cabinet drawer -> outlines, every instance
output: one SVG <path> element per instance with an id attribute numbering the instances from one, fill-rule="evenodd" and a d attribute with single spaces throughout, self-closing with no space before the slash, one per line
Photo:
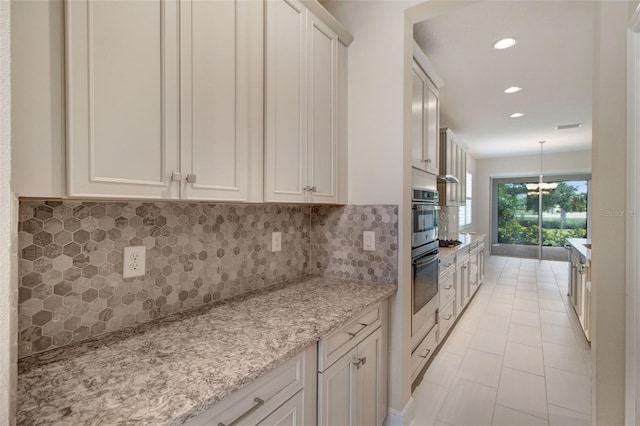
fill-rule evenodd
<path id="1" fill-rule="evenodd" d="M 440 280 L 439 285 L 439 306 L 442 307 L 454 300 L 455 296 L 455 274 L 448 274 L 448 276 Z"/>
<path id="2" fill-rule="evenodd" d="M 316 358 L 316 345 L 312 345 L 304 351 L 245 387 L 233 393 L 201 414 L 184 423 L 189 426 L 222 425 L 255 425 L 274 411 L 282 404 L 304 388 L 306 380 L 312 380 L 311 376 L 307 377 L 306 373 L 313 368 Z"/>
<path id="3" fill-rule="evenodd" d="M 440 260 L 439 267 L 439 275 L 441 282 L 448 274 L 456 272 L 455 271 L 455 258 L 454 256 L 450 256 L 448 257 Z"/>
<path id="4" fill-rule="evenodd" d="M 372 332 L 381 326 L 382 305 L 378 305 L 373 309 L 361 315 L 330 335 L 320 340 L 318 356 L 318 370 L 321 372 L 335 362 Z"/>
<path id="5" fill-rule="evenodd" d="M 453 313 L 453 299 L 449 304 L 438 310 L 438 342 L 442 342 L 446 336 L 446 335 L 449 330 L 455 319 Z"/>
<path id="6" fill-rule="evenodd" d="M 298 393 L 284 404 L 278 408 L 259 423 L 259 426 L 288 426 L 286 425 L 294 426 L 303 424 L 304 397 L 304 391 L 299 391 Z"/>
<path id="7" fill-rule="evenodd" d="M 416 378 L 434 351 L 437 346 L 437 333 L 438 327 L 436 324 L 420 343 L 412 353 L 411 357 L 412 369 L 412 382 Z"/>

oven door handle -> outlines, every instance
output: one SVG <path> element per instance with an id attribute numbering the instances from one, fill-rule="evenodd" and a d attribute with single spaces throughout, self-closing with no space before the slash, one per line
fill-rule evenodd
<path id="1" fill-rule="evenodd" d="M 435 204 L 427 203 L 414 203 L 412 206 L 412 210 L 423 211 L 439 211 L 441 207 L 434 203 Z"/>
<path id="2" fill-rule="evenodd" d="M 415 260 L 412 262 L 414 266 L 418 267 L 422 267 L 431 263 L 438 260 L 439 255 L 437 254 L 436 254 L 428 256 L 425 260 Z"/>

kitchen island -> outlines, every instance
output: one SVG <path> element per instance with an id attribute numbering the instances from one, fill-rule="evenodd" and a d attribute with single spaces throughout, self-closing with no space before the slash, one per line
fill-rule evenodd
<path id="1" fill-rule="evenodd" d="M 79 344 L 29 357 L 19 361 L 17 424 L 118 424 L 173 425 L 182 424 L 281 364 L 321 338 L 329 334 L 356 316 L 389 297 L 396 291 L 396 287 L 322 277 L 311 277 L 292 283 L 273 287 L 189 312 L 176 315 Z"/>
<path id="2" fill-rule="evenodd" d="M 579 238 L 568 238 L 566 248 L 570 250 L 569 261 L 569 282 L 568 295 L 570 303 L 579 320 L 581 326 L 587 341 L 591 342 L 590 334 L 591 324 L 590 316 L 591 312 L 591 240 Z"/>

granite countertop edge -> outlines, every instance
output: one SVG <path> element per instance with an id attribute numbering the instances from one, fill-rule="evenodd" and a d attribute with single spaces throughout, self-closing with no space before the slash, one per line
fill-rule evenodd
<path id="1" fill-rule="evenodd" d="M 310 276 L 287 284 L 224 301 L 218 304 L 175 315 L 71 347 L 20 359 L 18 382 L 18 421 L 33 424 L 122 424 L 139 421 L 146 424 L 179 425 L 198 415 L 237 390 L 241 389 L 320 339 L 330 334 L 356 316 L 393 295 L 398 288 L 391 285 L 324 277 Z M 245 359 L 233 358 L 240 348 L 248 349 Z M 127 401 L 128 405 L 119 408 L 117 401 Z M 190 385 L 192 372 L 195 376 L 193 390 Z M 221 364 L 211 366 L 210 358 Z M 194 363 L 196 371 L 188 370 Z M 289 308 L 289 298 L 295 299 Z M 227 330 L 226 321 L 232 322 Z M 90 403 L 92 395 L 98 396 Z M 94 387 L 87 383 L 99 383 Z"/>

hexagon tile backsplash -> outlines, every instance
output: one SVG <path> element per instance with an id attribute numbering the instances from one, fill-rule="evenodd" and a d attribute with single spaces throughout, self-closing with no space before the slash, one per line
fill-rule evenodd
<path id="1" fill-rule="evenodd" d="M 331 206 L 316 208 L 304 206 L 118 202 L 40 201 L 20 201 L 19 219 L 19 357 L 24 357 L 133 325 L 275 284 L 312 274 L 395 284 L 397 275 L 397 206 Z M 123 248 L 130 245 L 143 245 L 147 247 L 146 276 L 137 278 L 122 279 Z M 364 252 L 361 247 L 362 229 L 376 231 L 376 252 Z M 271 252 L 271 234 L 274 230 L 282 232 L 282 252 Z"/>

